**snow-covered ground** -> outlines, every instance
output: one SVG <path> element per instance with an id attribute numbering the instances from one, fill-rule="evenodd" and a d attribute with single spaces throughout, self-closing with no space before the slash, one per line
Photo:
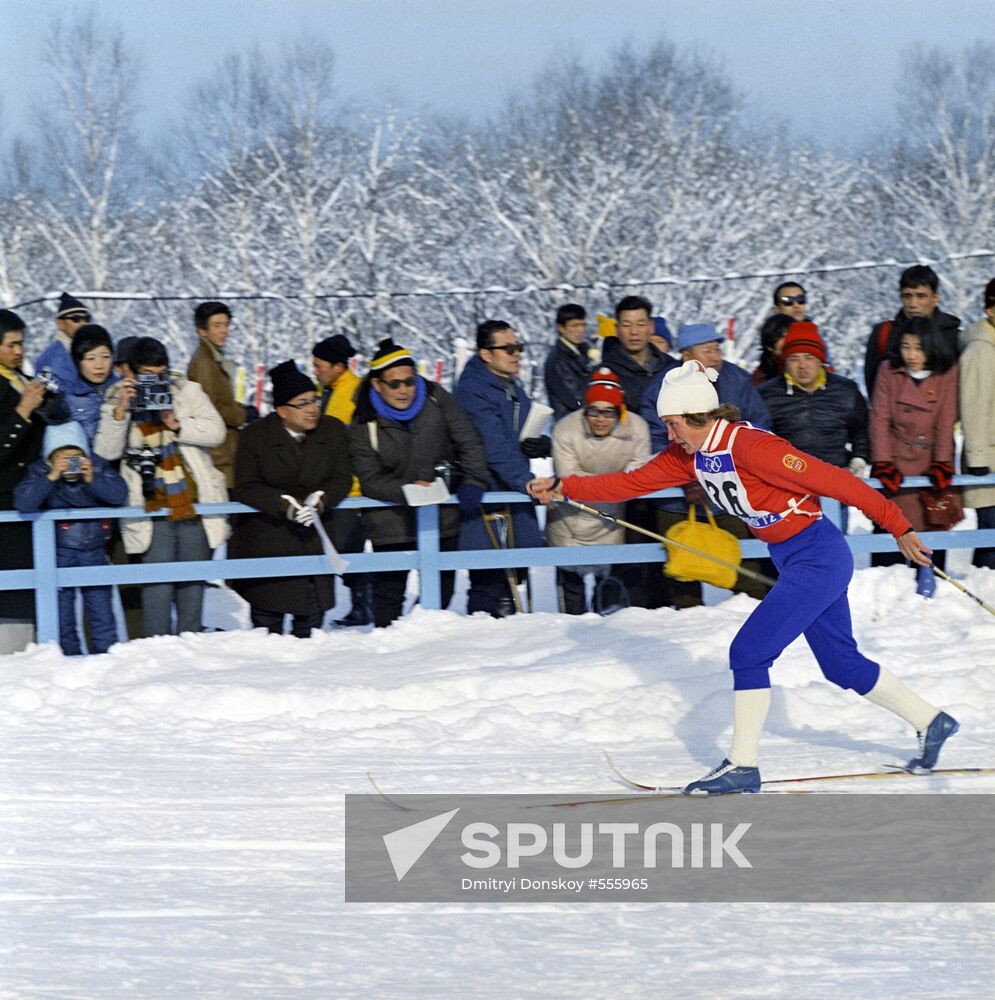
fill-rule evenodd
<path id="1" fill-rule="evenodd" d="M 2 882 L 0 886 L 0 996 L 7 998 L 156 998 L 537 997 L 991 997 L 995 956 L 995 906 L 715 904 L 384 905 L 343 903 L 343 793 L 368 791 L 367 770 L 390 792 L 619 792 L 599 753 L 605 747 L 633 775 L 673 783 L 696 777 L 720 760 L 727 747 L 731 704 L 726 645 L 755 603 L 741 595 L 715 605 L 681 612 L 631 609 L 605 619 L 540 613 L 502 621 L 418 610 L 387 631 L 324 633 L 305 641 L 240 630 L 117 645 L 109 654 L 69 661 L 51 646 L 0 659 Z M 995 765 L 995 619 L 944 583 L 929 603 L 914 596 L 910 569 L 859 570 L 851 589 L 857 635 L 865 651 L 961 720 L 963 728 L 944 752 L 944 765 Z M 869 769 L 911 755 L 915 736 L 896 718 L 821 681 L 805 644 L 797 642 L 780 661 L 761 765 L 766 777 Z M 995 778 L 938 778 L 877 784 L 873 792 L 995 792 Z M 964 569 L 964 585 L 995 603 L 995 573 Z M 239 617 L 222 591 L 212 591 L 213 616 Z"/>

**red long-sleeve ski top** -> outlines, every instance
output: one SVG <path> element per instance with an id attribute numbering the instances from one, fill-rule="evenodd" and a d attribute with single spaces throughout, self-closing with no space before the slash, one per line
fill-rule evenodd
<path id="1" fill-rule="evenodd" d="M 825 496 L 857 508 L 897 538 L 912 528 L 897 506 L 846 470 L 831 465 L 793 447 L 787 440 L 743 422 L 732 423 L 721 419 L 715 423 L 700 451 L 691 456 L 675 443 L 636 470 L 593 476 L 569 476 L 562 479 L 563 496 L 584 501 L 620 501 L 697 480 L 717 507 L 743 520 L 757 538 L 769 543 L 778 543 L 794 536 L 822 515 L 818 497 Z"/>

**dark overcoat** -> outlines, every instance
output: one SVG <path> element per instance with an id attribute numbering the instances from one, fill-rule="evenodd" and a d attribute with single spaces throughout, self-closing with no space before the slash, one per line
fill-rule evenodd
<path id="1" fill-rule="evenodd" d="M 483 491 L 490 488 L 483 445 L 468 415 L 448 392 L 434 383 L 428 383 L 425 402 L 417 416 L 408 421 L 401 422 L 379 415 L 370 402 L 370 385 L 365 381 L 357 393 L 357 406 L 349 431 L 350 449 L 354 468 L 363 496 L 402 505 L 398 507 L 364 510 L 364 522 L 371 539 L 378 545 L 413 543 L 416 537 L 415 510 L 404 505 L 403 485 L 421 481 L 431 482 L 436 476 L 436 467 L 443 461 L 453 468 L 453 489 L 458 482 L 479 486 Z M 459 512 L 456 505 L 444 505 L 440 512 L 440 534 L 442 538 L 455 537 L 459 530 Z"/>
<path id="2" fill-rule="evenodd" d="M 229 558 L 251 558 L 323 554 L 316 528 L 297 524 L 287 519 L 281 495 L 287 494 L 302 502 L 312 491 L 323 490 L 325 507 L 321 522 L 331 535 L 333 508 L 347 496 L 353 481 L 345 426 L 335 418 L 322 416 L 316 430 L 306 433 L 300 444 L 289 434 L 276 412 L 245 427 L 240 433 L 235 458 L 235 485 L 231 491 L 231 498 L 259 509 L 259 515 L 238 515 L 229 544 Z M 269 612 L 301 615 L 313 613 L 312 578 L 322 611 L 334 606 L 334 577 L 328 574 L 311 577 L 285 577 L 233 580 L 229 585 L 254 607 Z"/>

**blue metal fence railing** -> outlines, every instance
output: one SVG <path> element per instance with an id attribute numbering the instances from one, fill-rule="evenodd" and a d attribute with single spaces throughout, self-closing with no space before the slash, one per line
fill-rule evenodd
<path id="1" fill-rule="evenodd" d="M 324 555 L 235 559 L 76 568 L 59 568 L 56 564 L 55 526 L 57 521 L 166 516 L 166 511 L 147 513 L 141 508 L 80 508 L 23 515 L 16 511 L 0 511 L 0 538 L 4 523 L 30 522 L 32 526 L 34 569 L 5 570 L 0 578 L 0 592 L 33 589 L 35 594 L 37 638 L 39 642 L 58 641 L 57 590 L 66 587 L 299 575 L 332 574 L 332 570 Z M 416 508 L 417 547 L 408 551 L 348 554 L 350 572 L 370 573 L 392 570 L 417 570 L 420 575 L 420 604 L 429 610 L 441 607 L 441 571 L 461 569 L 665 562 L 666 552 L 659 543 L 496 550 L 440 551 L 438 505 Z M 995 529 L 928 532 L 920 536 L 933 549 L 995 547 Z M 849 546 L 854 553 L 894 551 L 895 541 L 887 534 L 846 535 Z M 253 513 L 254 508 L 233 502 L 196 506 L 200 514 Z M 509 492 L 491 492 L 485 495 L 484 503 L 531 503 L 527 495 Z M 766 555 L 767 545 L 757 539 L 740 541 L 742 556 L 754 558 Z M 372 508 L 392 505 L 364 498 L 348 498 L 339 505 L 343 508 Z M 984 477 L 956 476 L 953 485 L 995 485 L 995 474 Z M 824 515 L 841 524 L 842 512 L 839 502 L 823 498 Z M 927 477 L 909 477 L 902 485 L 925 488 L 930 485 Z M 649 495 L 654 498 L 682 496 L 681 489 L 667 489 Z M 869 485 L 878 486 L 877 480 L 868 480 Z"/>

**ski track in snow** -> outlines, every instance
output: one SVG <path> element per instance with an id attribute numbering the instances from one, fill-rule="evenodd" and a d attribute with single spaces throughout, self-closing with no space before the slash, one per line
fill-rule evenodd
<path id="1" fill-rule="evenodd" d="M 619 794 L 598 751 L 607 747 L 627 774 L 671 784 L 699 776 L 725 754 L 732 706 L 725 648 L 755 602 L 738 595 L 712 607 L 678 612 L 631 609 L 606 619 L 539 614 L 500 621 L 418 610 L 385 632 L 329 632 L 304 641 L 246 631 L 146 640 L 85 659 L 67 660 L 52 646 L 0 659 L 0 816 L 0 998 L 204 998 L 520 996 L 895 998 L 925 996 L 990 997 L 995 906 L 936 904 L 532 904 L 423 905 L 343 904 L 343 793 L 368 793 L 367 769 L 386 792 L 528 792 Z M 958 717 L 963 727 L 944 753 L 945 766 L 995 766 L 995 619 L 943 584 L 932 602 L 913 597 L 910 571 L 898 567 L 859 571 L 850 590 L 856 631 L 865 652 Z M 896 718 L 823 682 L 803 641 L 779 660 L 761 760 L 765 777 L 866 770 L 911 756 L 915 736 Z M 876 782 L 874 793 L 995 792 L 995 778 Z M 995 574 L 970 569 L 963 582 L 995 602 Z"/>

